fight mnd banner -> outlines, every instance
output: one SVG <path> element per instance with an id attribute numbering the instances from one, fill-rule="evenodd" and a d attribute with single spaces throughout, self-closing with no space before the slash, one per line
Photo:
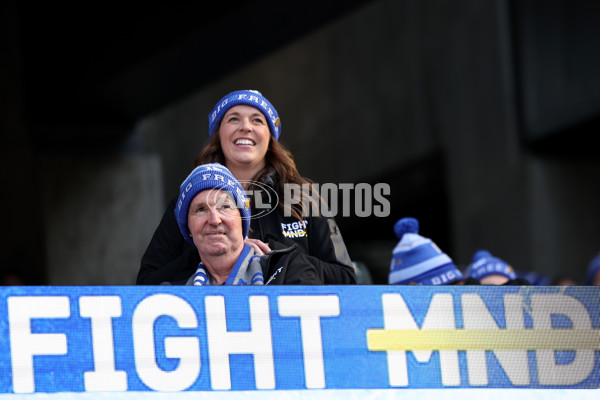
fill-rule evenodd
<path id="1" fill-rule="evenodd" d="M 328 392 L 360 390 L 417 389 L 460 389 L 596 389 L 600 387 L 600 287 L 374 286 L 185 287 L 169 286 L 112 286 L 104 287 L 8 287 L 0 289 L 0 394 L 22 394 L 106 392 L 189 392 L 202 391 L 271 393 L 283 390 Z"/>

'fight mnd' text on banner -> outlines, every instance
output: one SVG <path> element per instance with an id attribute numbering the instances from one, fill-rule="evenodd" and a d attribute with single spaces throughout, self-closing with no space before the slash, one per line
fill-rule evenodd
<path id="1" fill-rule="evenodd" d="M 369 286 L 189 287 L 166 286 L 116 287 L 12 287 L 0 289 L 0 393 L 115 391 L 175 391 L 311 389 L 455 388 L 599 388 L 600 384 L 600 287 Z"/>

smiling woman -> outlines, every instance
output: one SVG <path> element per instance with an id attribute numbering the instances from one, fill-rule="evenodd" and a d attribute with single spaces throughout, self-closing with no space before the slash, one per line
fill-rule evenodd
<path id="1" fill-rule="evenodd" d="M 265 156 L 267 152 L 269 143 L 270 135 L 269 128 L 265 116 L 254 107 L 243 105 L 237 105 L 228 110 L 223 117 L 218 134 L 223 153 L 227 162 L 227 166 L 238 179 L 243 180 L 251 180 L 256 172 L 262 170 L 265 166 Z"/>
<path id="2" fill-rule="evenodd" d="M 291 185 L 312 187 L 312 183 L 298 172 L 291 152 L 278 142 L 282 129 L 282 124 L 276 109 L 260 92 L 252 90 L 240 90 L 229 93 L 218 102 L 209 115 L 209 140 L 195 160 L 195 166 L 211 163 L 219 163 L 227 167 L 248 193 L 254 193 L 250 198 L 252 214 L 248 236 L 244 242 L 256 250 L 266 254 L 295 245 L 306 258 L 322 275 L 322 281 L 326 284 L 356 284 L 353 266 L 335 219 L 313 214 L 306 215 L 307 204 L 304 198 L 286 202 L 285 187 Z M 170 203 L 141 261 L 141 267 L 137 277 L 137 284 L 160 284 L 164 282 L 185 282 L 201 261 L 195 247 L 182 238 L 174 218 L 175 198 Z M 298 234 L 289 235 L 286 229 L 293 224 L 304 227 Z"/>

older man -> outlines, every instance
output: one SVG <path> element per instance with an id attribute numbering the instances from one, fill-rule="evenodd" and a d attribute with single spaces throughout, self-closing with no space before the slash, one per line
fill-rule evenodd
<path id="1" fill-rule="evenodd" d="M 186 285 L 248 285 L 281 284 L 313 285 L 323 283 L 322 273 L 294 246 L 284 249 L 272 251 L 259 242 L 247 239 L 251 216 L 249 202 L 242 187 L 226 167 L 217 163 L 199 166 L 183 181 L 175 211 L 175 216 L 181 232 L 186 240 L 194 244 L 198 251 L 201 261 L 194 275 L 187 280 Z"/>

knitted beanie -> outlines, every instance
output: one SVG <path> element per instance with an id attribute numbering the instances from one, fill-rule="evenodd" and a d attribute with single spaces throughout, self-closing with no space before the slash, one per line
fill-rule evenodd
<path id="1" fill-rule="evenodd" d="M 585 285 L 590 285 L 592 284 L 597 273 L 600 273 L 600 253 L 598 253 L 590 262 L 588 266 L 588 267 L 585 280 Z"/>
<path id="2" fill-rule="evenodd" d="M 223 97 L 215 106 L 209 116 L 209 138 L 213 134 L 227 111 L 231 108 L 237 105 L 246 105 L 251 106 L 259 110 L 265 117 L 269 127 L 271 134 L 277 141 L 281 133 L 281 124 L 280 119 L 276 110 L 272 105 L 259 91 L 253 90 L 238 90 L 230 93 Z"/>
<path id="3" fill-rule="evenodd" d="M 175 209 L 175 217 L 182 235 L 188 242 L 193 243 L 188 226 L 188 215 L 191 202 L 196 195 L 204 190 L 217 189 L 230 192 L 240 212 L 242 223 L 242 231 L 245 240 L 249 230 L 251 213 L 248 199 L 243 188 L 237 180 L 226 167 L 218 163 L 214 163 L 197 166 L 183 182 L 180 187 L 180 192 Z"/>
<path id="4" fill-rule="evenodd" d="M 515 271 L 516 277 L 527 280 L 531 285 L 536 286 L 547 286 L 551 285 L 551 281 L 550 277 L 541 274 L 535 271 Z"/>
<path id="5" fill-rule="evenodd" d="M 486 276 L 495 275 L 501 275 L 506 277 L 510 280 L 515 280 L 517 276 L 513 268 L 506 262 L 498 258 L 493 256 L 487 250 L 477 250 L 474 255 L 471 263 L 468 267 L 466 273 L 468 277 L 474 278 L 480 280 Z"/>
<path id="6" fill-rule="evenodd" d="M 394 249 L 387 283 L 403 285 L 407 284 L 424 285 L 447 285 L 463 279 L 463 275 L 450 257 L 439 249 L 432 240 L 418 235 L 419 227 L 418 219 L 407 217 L 397 221 L 394 227 L 394 231 L 400 240 Z"/>

